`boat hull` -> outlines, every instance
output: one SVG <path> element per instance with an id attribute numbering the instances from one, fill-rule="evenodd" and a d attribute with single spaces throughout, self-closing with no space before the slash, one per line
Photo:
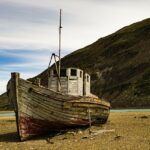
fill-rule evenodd
<path id="1" fill-rule="evenodd" d="M 27 139 L 35 135 L 43 134 L 52 131 L 58 131 L 62 129 L 75 126 L 84 126 L 88 125 L 90 120 L 90 124 L 99 123 L 105 123 L 109 115 L 110 103 L 103 100 L 97 98 L 91 97 L 86 97 L 67 95 L 57 92 L 55 92 L 45 87 L 40 87 L 42 86 L 35 85 L 28 81 L 20 78 L 18 73 L 12 73 L 12 76 L 7 86 L 7 91 L 9 99 L 12 103 L 14 107 L 14 110 L 16 114 L 16 119 L 18 134 L 22 141 Z"/>

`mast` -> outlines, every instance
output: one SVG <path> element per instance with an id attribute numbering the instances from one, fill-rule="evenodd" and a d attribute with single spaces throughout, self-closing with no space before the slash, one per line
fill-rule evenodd
<path id="1" fill-rule="evenodd" d="M 59 25 L 59 56 L 58 69 L 58 79 L 59 77 L 58 84 L 58 91 L 62 90 L 61 89 L 60 82 L 60 76 L 61 62 L 61 27 L 62 29 L 61 22 L 61 12 L 62 12 L 60 8 L 60 12 Z"/>

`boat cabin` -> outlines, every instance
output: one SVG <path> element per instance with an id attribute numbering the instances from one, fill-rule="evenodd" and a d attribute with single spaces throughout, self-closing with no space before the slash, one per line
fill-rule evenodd
<path id="1" fill-rule="evenodd" d="M 79 96 L 89 96 L 90 94 L 90 75 L 86 73 L 83 72 L 83 70 L 75 68 L 68 68 L 66 69 L 61 69 L 60 72 L 60 77 L 59 79 L 57 73 L 56 69 L 52 69 L 50 72 L 50 76 L 48 82 L 48 88 L 54 91 L 58 91 L 58 88 L 59 84 L 57 83 L 60 83 L 60 92 L 61 92 L 65 94 Z"/>

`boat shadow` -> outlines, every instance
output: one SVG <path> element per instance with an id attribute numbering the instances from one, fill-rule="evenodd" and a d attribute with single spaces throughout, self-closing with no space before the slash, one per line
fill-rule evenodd
<path id="1" fill-rule="evenodd" d="M 63 130 L 50 132 L 49 133 L 32 137 L 28 140 L 33 141 L 37 140 L 36 141 L 43 139 L 41 140 L 46 140 L 48 144 L 49 143 L 50 143 L 52 139 L 56 137 L 56 136 L 60 136 L 65 135 L 68 133 L 69 133 L 73 134 L 74 132 L 74 134 L 81 130 L 82 131 L 86 130 L 90 127 L 86 126 L 82 127 L 81 126 L 79 127 L 71 127 Z"/>
<path id="2" fill-rule="evenodd" d="M 10 142 L 15 143 L 13 142 L 17 143 L 15 142 L 21 142 L 17 132 L 10 132 L 12 133 L 8 133 L 0 134 L 0 142 L 7 142 L 5 143 Z M 59 132 L 53 132 L 55 133 L 50 133 L 42 135 L 35 136 L 28 139 L 22 142 L 25 142 L 29 140 L 30 141 L 40 140 L 43 139 L 44 140 L 50 137 L 56 137 L 54 136 L 58 135 Z"/>
<path id="3" fill-rule="evenodd" d="M 18 136 L 17 132 L 10 132 L 12 133 L 8 133 L 0 134 L 0 142 L 19 142 L 20 141 Z"/>
<path id="4" fill-rule="evenodd" d="M 76 128 L 71 128 L 64 130 L 63 130 L 56 132 L 50 132 L 46 134 L 35 136 L 32 137 L 27 140 L 24 141 L 24 142 L 29 140 L 30 141 L 40 140 L 42 139 L 47 141 L 48 143 L 49 141 L 49 139 L 52 139 L 56 136 L 58 136 L 66 134 L 66 133 L 71 131 L 76 132 L 78 131 L 76 130 L 81 130 L 83 131 L 87 129 L 89 127 L 82 127 L 78 128 L 80 127 L 74 127 Z M 6 133 L 0 134 L 0 142 L 20 142 L 20 140 L 17 132 L 12 132 L 10 133 Z"/>
<path id="5" fill-rule="evenodd" d="M 0 134 L 0 142 L 10 142 L 15 143 L 13 142 L 17 143 L 15 142 L 21 142 L 17 132 L 10 132 L 12 133 L 8 133 Z M 42 135 L 35 136 L 28 139 L 22 142 L 25 142 L 29 140 L 30 141 L 41 140 L 41 139 L 45 140 L 50 137 L 51 137 L 51 138 L 56 136 L 56 134 L 57 136 L 59 132 L 52 132 L 54 133 L 49 133 Z"/>

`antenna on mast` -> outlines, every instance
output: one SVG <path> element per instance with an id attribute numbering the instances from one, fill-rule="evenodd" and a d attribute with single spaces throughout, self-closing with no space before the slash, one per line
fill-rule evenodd
<path id="1" fill-rule="evenodd" d="M 62 11 L 60 8 L 60 12 L 59 25 L 59 57 L 58 70 L 58 77 L 60 80 L 60 76 L 61 62 L 61 27 L 62 29 L 61 22 L 61 15 Z M 58 82 L 58 90 L 59 92 L 61 87 L 60 86 L 60 82 Z"/>

